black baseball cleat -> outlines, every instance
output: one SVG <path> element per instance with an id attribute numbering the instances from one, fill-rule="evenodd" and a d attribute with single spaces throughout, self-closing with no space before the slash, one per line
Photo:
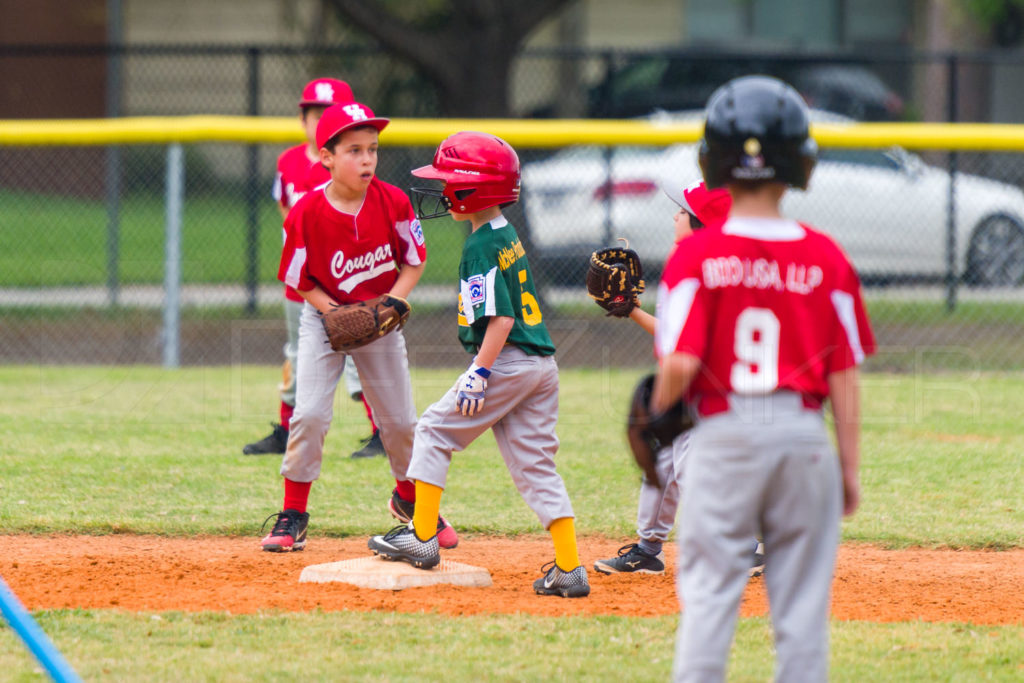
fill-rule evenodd
<path id="1" fill-rule="evenodd" d="M 752 578 L 762 576 L 765 570 L 765 563 L 764 544 L 758 541 L 753 556 L 751 569 L 749 571 L 749 577 Z"/>
<path id="2" fill-rule="evenodd" d="M 248 444 L 243 447 L 243 454 L 248 455 L 279 454 L 283 454 L 286 449 L 289 431 L 280 424 L 272 422 L 273 432 L 261 440 L 253 443 Z"/>
<path id="3" fill-rule="evenodd" d="M 399 521 L 405 523 L 411 522 L 414 514 L 414 503 L 403 499 L 399 494 L 396 487 L 393 492 L 388 504 L 389 512 Z"/>
<path id="4" fill-rule="evenodd" d="M 389 511 L 398 521 L 411 524 L 416 504 L 403 499 L 395 488 L 388 504 Z M 439 515 L 437 525 L 437 536 L 440 547 L 446 549 L 454 549 L 458 544 L 458 536 L 453 526 L 443 517 Z"/>
<path id="5" fill-rule="evenodd" d="M 552 561 L 541 568 L 545 575 L 534 582 L 533 587 L 537 595 L 556 595 L 567 598 L 584 597 L 589 596 L 590 588 L 586 570 L 582 564 L 572 570 L 567 572 L 558 567 L 556 563 Z"/>
<path id="6" fill-rule="evenodd" d="M 652 555 L 642 549 L 637 542 L 621 547 L 616 558 L 596 561 L 593 568 L 598 572 L 606 574 L 621 573 L 656 574 L 660 575 L 665 573 L 664 552 Z"/>
<path id="7" fill-rule="evenodd" d="M 366 458 L 386 455 L 382 442 L 379 429 L 376 429 L 371 436 L 363 440 L 362 448 L 350 454 L 350 458 Z"/>

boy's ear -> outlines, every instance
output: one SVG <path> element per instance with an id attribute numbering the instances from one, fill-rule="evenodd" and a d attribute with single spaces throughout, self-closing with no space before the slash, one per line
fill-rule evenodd
<path id="1" fill-rule="evenodd" d="M 325 167 L 329 169 L 333 166 L 333 160 L 334 156 L 332 152 L 325 148 L 320 148 L 319 151 L 320 163 Z"/>

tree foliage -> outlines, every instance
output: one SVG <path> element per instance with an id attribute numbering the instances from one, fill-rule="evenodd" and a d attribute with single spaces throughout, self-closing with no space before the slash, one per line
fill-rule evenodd
<path id="1" fill-rule="evenodd" d="M 976 22 L 991 34 L 992 41 L 999 46 L 1013 46 L 1019 44 L 1024 36 L 1024 0 L 958 0 Z"/>

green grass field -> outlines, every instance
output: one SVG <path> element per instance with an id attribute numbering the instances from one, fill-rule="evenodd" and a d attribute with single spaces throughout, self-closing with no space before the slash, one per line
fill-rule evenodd
<path id="1" fill-rule="evenodd" d="M 0 191 L 0 205 L 4 206 L 5 219 L 3 226 L 6 243 L 15 246 L 0 253 L 0 287 L 42 287 L 107 284 L 108 244 L 106 207 L 99 201 Z M 247 207 L 241 192 L 190 196 L 185 206 L 182 228 L 182 280 L 186 283 L 243 283 L 247 272 Z M 140 194 L 122 199 L 118 254 L 118 278 L 123 283 L 160 284 L 164 278 L 165 210 L 163 196 Z M 448 218 L 427 221 L 425 231 L 430 251 L 423 282 L 450 282 L 457 268 L 466 229 Z M 269 195 L 259 205 L 257 246 L 258 280 L 262 283 L 276 283 L 282 243 L 282 220 Z"/>
<path id="2" fill-rule="evenodd" d="M 278 459 L 241 457 L 240 445 L 264 434 L 276 410 L 276 368 L 250 366 L 199 368 L 0 366 L 0 529 L 5 533 L 121 533 L 258 535 L 259 523 L 279 505 Z M 142 614 L 100 610 L 49 610 L 35 615 L 85 680 L 538 680 L 665 680 L 671 670 L 675 618 L 543 618 L 524 615 L 452 618 L 433 614 L 350 613 Z M 857 515 L 844 523 L 843 539 L 893 547 L 1014 548 L 1024 546 L 1022 407 L 1018 375 L 960 374 L 869 374 L 864 377 L 863 504 Z M 579 533 L 628 538 L 633 535 L 638 476 L 626 453 L 621 427 L 628 393 L 639 372 L 609 369 L 562 371 L 559 466 L 573 499 Z M 986 627 L 964 624 L 833 622 L 833 681 L 1020 680 L 1024 655 L 1024 626 Z M 539 531 L 536 519 L 514 490 L 490 436 L 455 458 L 444 506 L 463 532 L 532 533 Z M 358 462 L 330 456 L 312 497 L 318 535 L 345 536 L 380 533 L 380 492 L 390 486 L 385 461 Z M 731 681 L 769 680 L 772 660 L 768 625 L 763 619 L 743 619 L 732 655 Z M 326 453 L 348 454 L 367 430 L 357 403 L 338 401 L 335 425 L 327 438 Z M 0 628 L 0 679 L 19 681 L 40 680 L 33 661 L 8 628 Z M 414 370 L 415 399 L 421 410 L 446 390 L 460 370 Z M 0 564 L 16 555 L 17 548 L 5 548 Z"/>

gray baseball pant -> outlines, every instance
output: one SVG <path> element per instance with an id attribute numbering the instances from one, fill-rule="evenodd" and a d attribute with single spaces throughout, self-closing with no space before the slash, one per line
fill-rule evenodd
<path id="1" fill-rule="evenodd" d="M 729 411 L 700 420 L 691 434 L 691 449 L 684 467 L 687 489 L 680 508 L 678 586 L 682 609 L 675 656 L 674 681 L 722 681 L 750 566 L 750 539 L 762 532 L 768 565 L 765 574 L 777 652 L 776 681 L 827 681 L 830 596 L 840 529 L 842 493 L 838 459 L 827 434 L 821 411 L 805 409 L 798 394 L 782 392 L 766 397 L 732 398 Z"/>
<path id="2" fill-rule="evenodd" d="M 320 474 L 324 441 L 333 416 L 335 392 L 348 356 L 332 350 L 319 317 L 312 305 L 306 304 L 300 320 L 296 401 L 286 452 L 283 458 L 280 474 L 296 482 L 316 481 Z M 363 391 L 381 433 L 382 442 L 388 456 L 393 476 L 398 480 L 407 480 L 406 472 L 411 458 L 416 419 L 405 339 L 400 329 L 348 354 L 355 360 Z"/>
<path id="3" fill-rule="evenodd" d="M 677 437 L 673 442 L 668 453 L 660 453 L 657 463 L 657 473 L 663 485 L 660 489 L 645 479 L 642 483 L 638 502 L 637 521 L 637 532 L 641 540 L 661 544 L 666 542 L 675 523 L 682 485 L 683 462 L 688 451 L 689 437 L 687 432 Z"/>
<path id="4" fill-rule="evenodd" d="M 294 407 L 295 403 L 299 323 L 304 303 L 285 299 L 285 314 L 287 337 L 283 350 L 285 358 L 290 370 L 287 380 L 282 382 L 279 386 L 281 401 L 286 404 Z"/>
<path id="5" fill-rule="evenodd" d="M 408 478 L 445 488 L 453 451 L 462 451 L 488 429 L 492 429 L 500 452 L 521 496 L 547 529 L 554 520 L 575 516 L 563 481 L 555 468 L 554 458 L 559 442 L 555 432 L 558 410 L 558 367 L 553 357 L 531 356 L 514 346 L 505 346 L 490 371 L 483 409 L 472 416 L 463 416 L 456 407 L 457 386 L 453 386 L 443 397 L 424 412 L 417 426 L 412 458 L 408 471 Z"/>

